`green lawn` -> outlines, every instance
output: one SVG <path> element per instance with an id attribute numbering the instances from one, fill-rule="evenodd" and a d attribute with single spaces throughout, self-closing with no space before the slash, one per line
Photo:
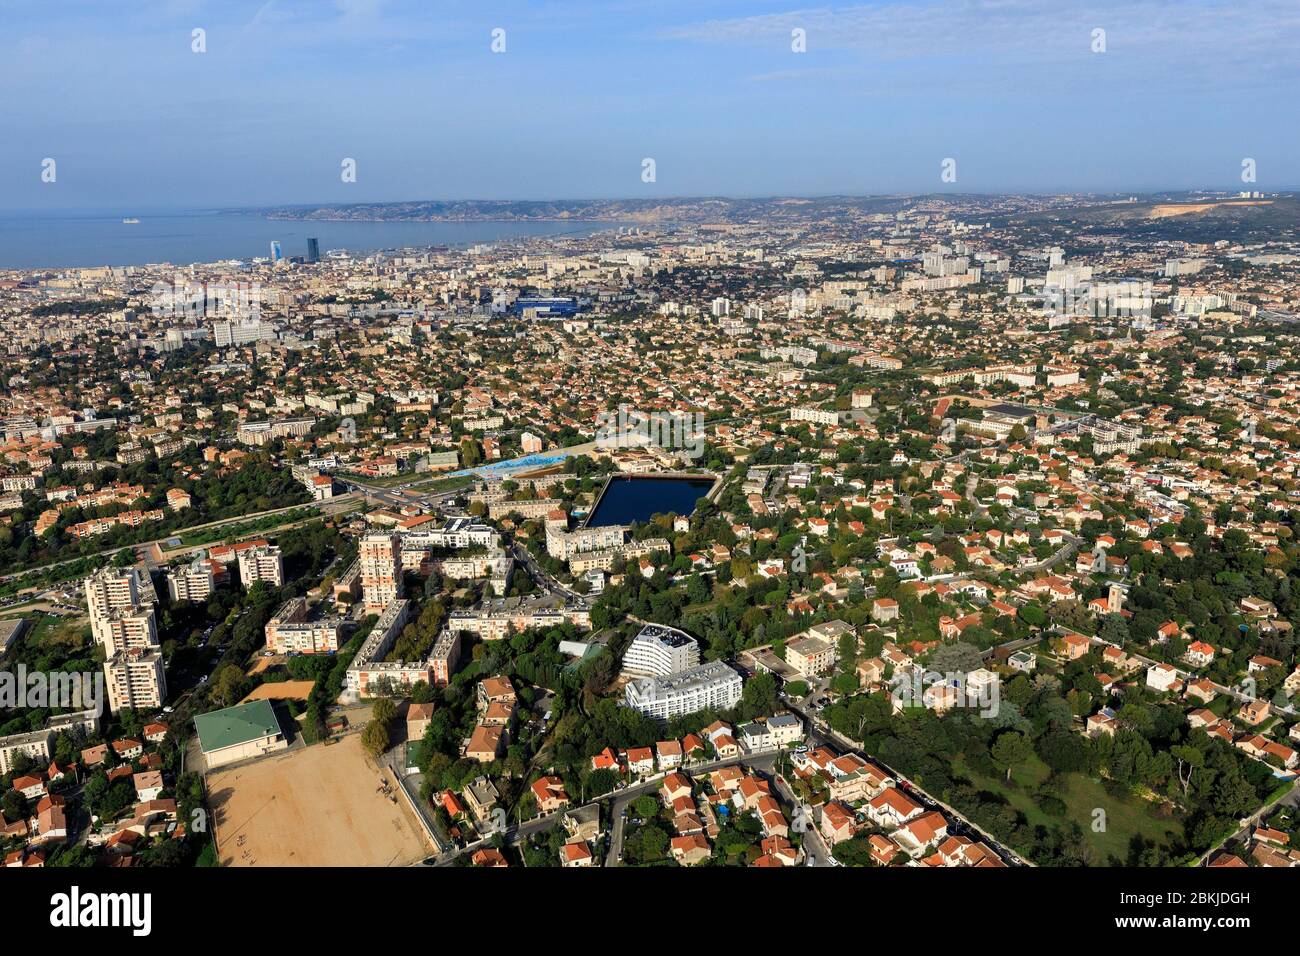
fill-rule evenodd
<path id="1" fill-rule="evenodd" d="M 1036 758 L 1028 764 L 1013 771 L 1012 778 L 1017 787 L 1009 787 L 1003 778 L 985 776 L 970 768 L 958 757 L 953 767 L 982 789 L 1001 795 L 1034 826 L 1043 825 L 1049 827 L 1077 822 L 1094 851 L 1096 865 L 1105 865 L 1112 856 L 1121 861 L 1127 860 L 1131 838 L 1135 835 L 1166 845 L 1183 842 L 1182 826 L 1176 819 L 1158 817 L 1156 806 L 1136 796 L 1129 795 L 1117 798 L 1108 793 L 1101 782 L 1078 774 L 1068 774 L 1066 789 L 1059 795 L 1068 807 L 1064 816 L 1052 816 L 1042 810 L 1034 798 L 1034 789 L 1051 774 L 1049 768 Z M 1105 809 L 1105 830 L 1097 833 L 1093 828 L 1094 812 L 1097 808 Z"/>

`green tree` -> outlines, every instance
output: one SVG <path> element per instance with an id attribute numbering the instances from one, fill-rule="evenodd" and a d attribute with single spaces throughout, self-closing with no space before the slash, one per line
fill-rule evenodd
<path id="1" fill-rule="evenodd" d="M 1010 780 L 1013 769 L 1026 763 L 1034 753 L 1030 740 L 1025 734 L 1013 731 L 1005 733 L 998 737 L 991 750 L 991 757 L 996 766 L 1006 769 L 1006 779 Z"/>

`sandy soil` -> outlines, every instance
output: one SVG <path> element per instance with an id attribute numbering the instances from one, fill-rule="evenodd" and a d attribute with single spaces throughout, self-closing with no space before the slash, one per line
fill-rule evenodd
<path id="1" fill-rule="evenodd" d="M 360 735 L 351 735 L 334 744 L 311 746 L 234 768 L 219 769 L 207 777 L 214 817 L 218 854 L 222 866 L 401 866 L 413 863 L 432 852 L 423 831 L 389 770 L 378 767 L 362 749 Z M 381 782 L 388 785 L 389 795 L 379 790 Z"/>

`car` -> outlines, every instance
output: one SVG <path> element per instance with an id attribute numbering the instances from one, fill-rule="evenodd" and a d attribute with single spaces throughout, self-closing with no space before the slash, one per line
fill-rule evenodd
<path id="1" fill-rule="evenodd" d="M 437 857 L 429 857 L 423 859 L 422 864 L 426 866 L 431 866 L 436 865 L 437 861 Z"/>
<path id="2" fill-rule="evenodd" d="M 173 712 L 174 708 L 170 706 L 164 706 L 163 711 L 165 714 L 169 714 Z"/>

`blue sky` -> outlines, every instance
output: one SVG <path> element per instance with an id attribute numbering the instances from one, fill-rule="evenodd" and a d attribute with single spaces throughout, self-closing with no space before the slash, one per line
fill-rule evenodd
<path id="1" fill-rule="evenodd" d="M 748 0 L 532 0 L 528 2 L 365 0 L 189 0 L 39 4 L 0 0 L 0 121 L 0 209 L 158 208 L 438 198 L 548 198 L 923 192 L 1078 191 L 1239 188 L 1242 158 L 1256 159 L 1259 189 L 1300 187 L 1300 4 L 1293 0 L 1100 0 L 896 0 L 816 7 Z M 957 183 L 940 182 L 940 163 L 957 159 Z M 339 180 L 344 156 L 357 161 L 357 182 Z M 206 30 L 207 53 L 191 53 L 192 29 Z M 41 160 L 57 161 L 57 182 L 41 183 Z M 492 29 L 505 29 L 506 52 L 491 53 Z M 791 52 L 794 29 L 805 30 L 807 53 Z M 1091 52 L 1095 28 L 1105 29 L 1106 53 Z M 640 178 L 645 157 L 656 160 L 656 182 Z"/>

